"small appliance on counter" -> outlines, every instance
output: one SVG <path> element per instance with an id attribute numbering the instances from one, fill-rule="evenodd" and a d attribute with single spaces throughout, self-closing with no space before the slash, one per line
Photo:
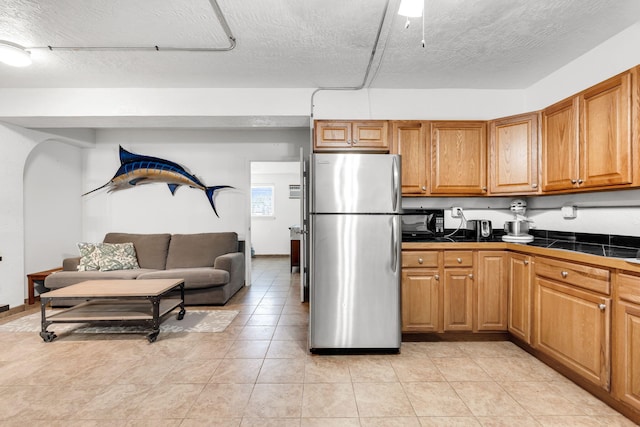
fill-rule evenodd
<path id="1" fill-rule="evenodd" d="M 403 209 L 401 215 L 402 241 L 407 242 L 415 241 L 413 242 L 436 240 L 444 236 L 444 209 L 427 209 L 413 208 L 411 209 Z"/>
<path id="2" fill-rule="evenodd" d="M 533 235 L 528 234 L 530 221 L 524 216 L 526 211 L 526 201 L 519 199 L 514 199 L 510 205 L 510 209 L 514 214 L 514 220 L 505 221 L 504 228 L 506 234 L 502 237 L 502 241 L 516 243 L 527 243 L 533 241 L 534 239 Z"/>
<path id="3" fill-rule="evenodd" d="M 477 241 L 487 240 L 492 238 L 493 234 L 492 225 L 490 220 L 482 219 L 477 219 L 473 220 L 468 220 L 466 224 L 466 228 L 465 235 L 468 238 L 474 239 Z"/>

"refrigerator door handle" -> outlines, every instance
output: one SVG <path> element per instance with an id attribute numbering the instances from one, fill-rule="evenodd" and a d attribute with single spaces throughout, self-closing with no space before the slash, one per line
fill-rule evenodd
<path id="1" fill-rule="evenodd" d="M 397 238 L 396 221 L 392 218 L 391 249 L 391 267 L 393 272 L 396 273 L 398 264 L 398 252 L 397 247 L 398 245 Z"/>
<path id="2" fill-rule="evenodd" d="M 392 188 L 393 190 L 392 195 L 393 199 L 392 204 L 393 208 L 393 212 L 397 212 L 398 193 L 399 189 L 399 175 L 397 157 L 393 157 L 392 170 Z"/>

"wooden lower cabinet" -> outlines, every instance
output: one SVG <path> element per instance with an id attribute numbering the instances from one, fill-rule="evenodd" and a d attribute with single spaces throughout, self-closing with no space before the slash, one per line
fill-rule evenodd
<path id="1" fill-rule="evenodd" d="M 477 272 L 476 287 L 477 299 L 476 330 L 481 331 L 506 331 L 508 325 L 507 318 L 508 294 L 507 290 L 508 284 L 508 262 L 509 258 L 507 253 L 503 251 L 478 251 L 477 260 Z"/>
<path id="2" fill-rule="evenodd" d="M 513 335 L 528 344 L 531 344 L 531 297 L 533 277 L 533 259 L 531 256 L 512 252 L 509 256 L 508 289 L 508 331 Z"/>
<path id="3" fill-rule="evenodd" d="M 473 268 L 444 268 L 443 298 L 443 327 L 444 331 L 473 331 Z"/>
<path id="4" fill-rule="evenodd" d="M 617 275 L 618 296 L 615 308 L 615 316 L 613 326 L 615 336 L 614 349 L 613 381 L 612 390 L 615 398 L 631 406 L 636 410 L 640 410 L 640 275 L 635 275 L 623 273 Z"/>
<path id="5" fill-rule="evenodd" d="M 402 277 L 402 330 L 406 332 L 437 332 L 441 329 L 440 322 L 440 289 L 438 269 L 421 268 L 403 270 Z"/>
<path id="6" fill-rule="evenodd" d="M 610 379 L 610 320 L 611 316 L 610 299 L 592 292 L 587 292 L 551 279 L 536 275 L 534 282 L 534 321 L 532 347 L 547 354 L 585 379 L 609 391 Z"/>

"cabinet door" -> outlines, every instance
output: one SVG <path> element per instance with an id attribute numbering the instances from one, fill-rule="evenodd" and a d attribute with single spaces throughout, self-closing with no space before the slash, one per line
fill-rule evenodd
<path id="1" fill-rule="evenodd" d="M 424 126 L 423 122 L 393 122 L 392 127 L 392 152 L 395 154 L 400 154 L 402 158 L 402 194 L 410 196 L 414 195 L 421 196 L 427 194 L 427 171 L 428 160 L 427 156 L 428 152 Z"/>
<path id="2" fill-rule="evenodd" d="M 315 132 L 314 149 L 317 151 L 330 151 L 351 149 L 352 136 L 351 131 L 351 122 L 319 121 L 315 121 Z"/>
<path id="3" fill-rule="evenodd" d="M 631 107 L 631 73 L 627 72 L 592 87 L 580 96 L 580 109 L 581 113 L 580 126 L 580 173 L 578 183 L 582 187 L 599 187 L 632 183 L 632 172 L 631 161 L 632 139 L 630 115 Z"/>
<path id="4" fill-rule="evenodd" d="M 430 193 L 435 194 L 485 194 L 487 190 L 486 183 L 486 122 L 431 122 L 431 176 Z"/>
<path id="5" fill-rule="evenodd" d="M 387 121 L 364 121 L 362 122 L 353 122 L 352 127 L 352 141 L 351 145 L 353 149 L 358 149 L 369 152 L 389 152 L 389 140 L 388 136 L 389 130 Z"/>
<path id="6" fill-rule="evenodd" d="M 507 331 L 507 295 L 508 275 L 507 264 L 508 256 L 506 252 L 502 251 L 478 251 L 476 288 L 477 294 L 477 330 Z"/>
<path id="7" fill-rule="evenodd" d="M 534 328 L 533 347 L 549 355 L 587 380 L 609 391 L 610 375 L 610 299 L 588 292 L 578 290 L 551 280 L 536 276 L 534 284 Z"/>
<path id="8" fill-rule="evenodd" d="M 456 269 L 447 267 L 444 271 L 443 296 L 443 307 L 444 331 L 473 331 L 473 268 L 464 268 Z"/>
<path id="9" fill-rule="evenodd" d="M 628 274 L 618 274 L 619 299 L 616 304 L 615 316 L 613 328 L 615 335 L 615 362 L 613 366 L 613 387 L 614 395 L 619 399 L 639 410 L 640 410 L 640 277 Z"/>
<path id="10" fill-rule="evenodd" d="M 511 193 L 524 194 L 538 193 L 538 112 L 491 121 L 490 126 L 489 153 L 489 166 L 490 194 L 507 194 Z"/>
<path id="11" fill-rule="evenodd" d="M 510 333 L 527 343 L 531 345 L 531 296 L 533 272 L 532 263 L 532 257 L 525 255 L 512 253 L 510 256 L 509 266 L 508 313 L 508 329 Z"/>
<path id="12" fill-rule="evenodd" d="M 578 98 L 574 97 L 547 108 L 542 112 L 542 191 L 548 191 L 570 189 L 577 186 L 578 170 Z"/>
<path id="13" fill-rule="evenodd" d="M 439 281 L 440 279 L 438 269 L 419 268 L 417 269 L 404 269 L 402 275 L 402 328 L 403 332 L 436 332 L 440 331 L 439 313 L 440 301 Z"/>

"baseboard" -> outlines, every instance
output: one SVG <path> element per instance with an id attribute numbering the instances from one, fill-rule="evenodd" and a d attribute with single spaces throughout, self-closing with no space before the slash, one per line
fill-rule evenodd
<path id="1" fill-rule="evenodd" d="M 4 311 L 0 312 L 0 319 L 11 316 L 12 315 L 26 311 L 28 306 L 24 305 L 19 305 L 21 306 L 14 307 Z"/>

